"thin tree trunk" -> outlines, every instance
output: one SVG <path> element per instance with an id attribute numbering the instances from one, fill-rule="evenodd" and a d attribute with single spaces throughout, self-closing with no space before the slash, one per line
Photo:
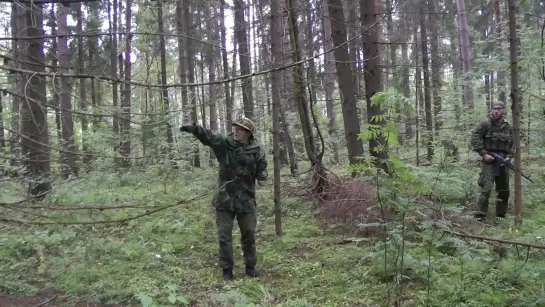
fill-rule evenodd
<path id="1" fill-rule="evenodd" d="M 71 92 L 71 85 L 68 77 L 60 77 L 61 122 L 62 142 L 61 161 L 62 159 L 61 169 L 63 179 L 67 179 L 72 175 L 77 176 L 78 172 L 76 150 L 74 139 L 74 134 L 72 113 Z M 57 9 L 59 44 L 58 52 L 59 54 L 59 72 L 62 74 L 69 74 L 70 58 L 68 47 L 68 36 L 70 33 L 67 24 L 68 7 L 62 4 L 58 4 Z"/>
<path id="2" fill-rule="evenodd" d="M 409 68 L 410 63 L 408 55 L 408 44 L 404 42 L 401 46 L 401 53 L 403 68 L 403 94 L 405 98 L 410 98 L 410 66 Z M 413 135 L 413 117 L 410 112 L 410 108 L 405 108 L 405 139 L 412 139 Z M 409 25 L 407 21 L 407 16 L 405 15 L 403 19 L 403 25 L 405 29 L 409 29 Z M 410 38 L 410 31 L 406 32 L 408 38 Z"/>
<path id="3" fill-rule="evenodd" d="M 515 171 L 514 190 L 515 194 L 514 201 L 514 212 L 516 225 L 520 225 L 522 222 L 522 209 L 521 176 L 521 153 L 520 146 L 521 142 L 520 137 L 521 95 L 519 87 L 519 77 L 517 53 L 518 51 L 518 41 L 516 29 L 516 0 L 508 0 L 509 18 L 509 33 L 510 55 L 511 81 L 511 93 L 513 126 L 513 131 L 515 154 Z"/>
<path id="4" fill-rule="evenodd" d="M 189 83 L 195 83 L 195 62 L 194 64 L 195 57 L 192 40 L 188 39 L 185 41 L 186 45 L 187 76 Z M 196 92 L 194 87 L 189 87 L 189 97 L 191 108 L 191 119 L 194 123 L 198 123 L 198 112 Z M 191 28 L 194 24 L 191 17 L 190 10 L 190 2 L 187 0 L 183 0 L 183 9 L 184 19 L 187 24 L 183 25 L 187 28 L 185 29 Z M 192 159 L 192 163 L 193 167 L 201 168 L 199 151 L 199 147 L 196 142 L 192 152 L 193 156 Z M 193 35 L 190 30 L 186 35 Z"/>
<path id="5" fill-rule="evenodd" d="M 77 31 L 79 35 L 77 39 L 78 53 L 78 74 L 83 75 L 85 71 L 85 55 L 83 37 L 83 22 L 82 3 L 76 4 L 77 26 Z M 89 137 L 88 133 L 89 127 L 87 115 L 81 114 L 80 118 L 82 130 L 82 143 L 83 161 L 87 170 L 90 170 L 90 166 L 91 156 L 89 150 L 89 145 L 88 143 Z M 80 107 L 83 113 L 87 113 L 88 110 L 87 105 L 87 91 L 86 86 L 87 80 L 82 77 L 79 81 L 79 91 Z"/>
<path id="6" fill-rule="evenodd" d="M 302 64 L 299 64 L 293 67 L 293 77 L 295 82 L 296 102 L 298 107 L 304 140 L 305 147 L 307 155 L 313 166 L 316 166 L 321 164 L 317 155 L 316 147 L 310 114 L 303 78 Z M 291 41 L 292 59 L 294 63 L 299 61 L 301 57 L 300 54 L 300 45 L 298 37 L 299 37 L 298 29 L 296 21 L 297 17 L 295 14 L 295 9 L 293 0 L 286 0 L 287 6 L 289 11 L 288 16 Z"/>
<path id="7" fill-rule="evenodd" d="M 226 47 L 226 37 L 225 16 L 224 9 L 225 5 L 225 0 L 220 0 L 220 20 L 221 24 L 220 27 L 221 43 L 221 47 L 223 70 L 223 75 L 224 79 L 229 79 L 229 66 Z M 232 113 L 233 115 L 233 102 L 232 97 L 230 94 L 229 82 L 224 82 L 224 90 L 226 110 L 225 119 L 225 131 L 231 131 L 231 127 L 233 122 Z"/>
<path id="8" fill-rule="evenodd" d="M 427 160 L 432 163 L 433 159 L 434 153 L 433 134 L 433 124 L 431 98 L 431 93 L 429 71 L 429 57 L 428 52 L 427 41 L 428 39 L 425 18 L 425 0 L 421 0 L 420 7 L 420 19 L 422 58 L 424 89 L 425 118 L 426 122 L 427 156 Z"/>
<path id="9" fill-rule="evenodd" d="M 241 75 L 246 75 L 251 73 L 250 65 L 250 51 L 248 47 L 248 42 L 247 27 L 244 15 L 245 4 L 244 0 L 234 0 L 235 20 L 235 34 L 238 46 L 238 50 Z M 242 79 L 241 85 L 242 89 L 244 111 L 244 115 L 250 119 L 254 119 L 254 108 L 253 99 L 252 80 L 250 76 Z"/>
<path id="10" fill-rule="evenodd" d="M 112 78 L 117 79 L 118 77 L 118 66 L 117 43 L 117 30 L 118 22 L 117 24 L 118 16 L 118 0 L 113 0 L 113 19 L 110 15 L 110 2 L 108 2 L 108 18 L 110 22 L 110 61 Z M 113 123 L 114 141 L 114 151 L 118 152 L 117 151 L 119 147 L 119 119 L 117 113 L 117 109 L 119 98 L 118 83 L 114 82 L 112 85 L 112 105 L 114 109 Z"/>
<path id="11" fill-rule="evenodd" d="M 500 0 L 494 0 L 494 10 L 496 26 L 496 42 L 500 45 L 504 38 L 502 27 L 502 14 L 500 4 Z M 502 68 L 496 71 L 497 77 L 496 77 L 498 89 L 498 100 L 502 102 L 506 103 L 506 93 L 505 74 Z M 498 52 L 497 56 L 501 56 L 504 51 L 500 48 L 496 48 L 497 52 Z"/>
<path id="12" fill-rule="evenodd" d="M 273 178 L 274 188 L 275 227 L 275 232 L 277 236 L 281 236 L 283 234 L 282 225 L 282 216 L 280 171 L 280 137 L 279 133 L 280 127 L 280 104 L 281 104 L 279 83 L 280 71 L 276 71 L 271 74 L 272 100 L 272 114 L 273 154 L 273 169 L 274 173 Z M 271 38 L 271 48 L 273 56 L 273 67 L 276 68 L 281 65 L 282 57 L 281 45 L 280 41 L 279 32 L 277 28 L 279 17 L 278 0 L 271 0 L 271 24 L 270 28 Z"/>
<path id="13" fill-rule="evenodd" d="M 12 96 L 12 115 L 11 119 L 10 148 L 11 157 L 10 162 L 10 166 L 14 166 L 18 165 L 18 161 L 20 149 L 20 142 L 19 138 L 20 128 L 20 106 L 22 102 L 23 92 L 21 91 L 23 83 L 23 76 L 19 74 L 13 74 L 11 80 L 13 87 L 13 91 L 21 96 Z M 24 21 L 24 17 L 17 3 L 13 2 L 11 6 L 11 25 L 12 29 L 11 31 L 12 37 L 17 38 L 21 37 L 21 29 L 25 29 Z M 14 58 L 13 67 L 18 69 L 20 66 L 20 61 L 23 48 L 23 44 L 16 39 L 12 41 L 12 57 Z"/>
<path id="14" fill-rule="evenodd" d="M 164 24 L 163 13 L 163 0 L 159 0 L 157 3 L 158 7 L 158 29 L 160 34 L 160 58 L 161 72 L 162 96 L 162 104 L 164 108 L 164 115 L 168 154 L 170 155 L 174 144 L 173 136 L 172 127 L 170 120 L 170 102 L 168 92 L 167 82 L 166 51 Z M 173 168 L 175 165 L 173 163 Z"/>
<path id="15" fill-rule="evenodd" d="M 335 88 L 335 74 L 336 72 L 334 56 L 332 52 L 325 53 L 325 73 L 324 80 L 326 103 L 326 110 L 329 121 L 328 125 L 330 138 L 331 139 L 334 162 L 337 164 L 340 160 L 339 157 L 337 135 L 337 128 L 336 115 L 334 111 L 333 93 Z M 328 7 L 327 6 L 327 1 L 324 1 L 323 8 L 323 34 L 324 48 L 327 50 L 331 50 L 333 46 L 331 31 L 331 27 Z"/>
<path id="16" fill-rule="evenodd" d="M 442 126 L 441 115 L 442 104 L 441 99 L 441 91 L 442 87 L 441 70 L 442 63 L 439 51 L 438 33 L 437 29 L 438 25 L 438 16 L 435 3 L 438 0 L 428 0 L 429 10 L 430 10 L 429 19 L 430 36 L 431 58 L 431 78 L 432 83 L 433 99 L 435 126 L 435 133 L 438 137 Z"/>
<path id="17" fill-rule="evenodd" d="M 51 81 L 53 86 L 52 93 L 51 104 L 55 106 L 55 128 L 59 145 L 62 141 L 61 114 L 62 105 L 59 93 L 60 93 L 60 78 L 54 77 Z M 58 47 L 58 43 L 57 18 L 55 15 L 55 5 L 61 5 L 59 4 L 51 5 L 51 10 L 49 15 L 51 28 L 51 34 L 56 37 L 51 38 L 52 51 L 49 57 L 51 61 L 51 71 L 56 74 L 58 71 L 59 52 Z M 61 154 L 59 164 L 62 165 L 63 163 L 63 158 Z M 25 93 L 24 84 L 23 83 L 21 93 Z"/>
<path id="18" fill-rule="evenodd" d="M 458 18 L 459 27 L 461 58 L 462 56 L 462 65 L 464 77 L 464 107 L 466 108 L 473 109 L 474 107 L 473 86 L 469 76 L 471 68 L 470 63 L 469 40 L 469 34 L 467 20 L 467 13 L 465 4 L 465 0 L 457 0 Z"/>
<path id="19" fill-rule="evenodd" d="M 415 21 L 414 32 L 413 34 L 415 43 L 414 47 L 413 52 L 415 59 L 415 67 L 416 65 L 415 74 L 415 87 L 416 91 L 415 100 L 415 107 L 416 111 L 415 122 L 415 133 L 416 137 L 415 141 L 416 149 L 416 165 L 419 166 L 420 164 L 420 114 L 421 106 L 423 99 L 423 95 L 422 90 L 420 58 L 419 54 L 420 46 L 420 39 L 418 33 L 418 26 Z"/>
<path id="20" fill-rule="evenodd" d="M 4 126 L 3 105 L 4 92 L 0 91 L 0 152 L 3 152 L 5 147 L 6 147 L 5 139 Z"/>
<path id="21" fill-rule="evenodd" d="M 126 29 L 125 42 L 125 74 L 124 97 L 121 112 L 123 117 L 120 122 L 120 129 L 122 140 L 120 147 L 120 153 L 123 158 L 122 161 L 122 166 L 127 169 L 131 164 L 129 158 L 131 150 L 130 120 L 131 114 L 131 99 L 132 97 L 131 80 L 132 65 L 130 60 L 131 52 L 131 46 L 132 34 L 130 34 L 132 22 L 131 23 L 132 4 L 132 0 L 126 0 L 125 17 L 125 25 Z"/>
<path id="22" fill-rule="evenodd" d="M 214 21 L 213 17 L 212 3 L 210 0 L 205 8 L 208 32 L 208 39 L 210 40 L 210 44 L 207 47 L 207 54 L 208 78 L 209 82 L 216 81 L 216 67 L 215 50 L 214 46 L 217 44 L 218 40 L 216 28 L 212 22 Z M 218 130 L 218 124 L 217 120 L 218 114 L 216 102 L 216 85 L 213 84 L 208 86 L 209 92 L 209 101 L 210 123 L 210 128 L 213 132 Z M 213 151 L 210 151 L 210 157 L 209 164 L 212 165 L 215 158 Z"/>

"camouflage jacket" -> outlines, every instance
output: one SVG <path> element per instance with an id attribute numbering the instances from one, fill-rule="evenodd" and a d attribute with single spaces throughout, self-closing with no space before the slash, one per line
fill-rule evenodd
<path id="1" fill-rule="evenodd" d="M 512 134 L 512 128 L 509 122 L 503 118 L 496 122 L 491 116 L 487 116 L 487 118 L 478 123 L 476 129 L 472 132 L 471 139 L 471 147 L 482 156 L 488 152 L 497 152 L 504 153 L 506 157 L 514 157 L 514 146 Z"/>
<path id="2" fill-rule="evenodd" d="M 266 158 L 265 152 L 258 143 L 254 140 L 247 144 L 241 144 L 234 141 L 231 135 L 226 136 L 222 134 L 216 133 L 196 124 L 184 127 L 186 131 L 193 134 L 203 145 L 208 146 L 212 149 L 219 163 L 219 168 L 217 186 L 216 192 L 214 193 L 213 204 L 216 209 L 243 213 L 255 212 L 256 207 L 255 188 L 256 180 L 266 180 L 268 176 L 267 169 L 268 164 Z"/>

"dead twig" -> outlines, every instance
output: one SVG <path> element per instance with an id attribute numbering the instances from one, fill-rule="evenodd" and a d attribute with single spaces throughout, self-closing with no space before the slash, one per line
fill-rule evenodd
<path id="1" fill-rule="evenodd" d="M 529 248 L 544 249 L 545 251 L 545 245 L 539 244 L 520 242 L 508 240 L 494 238 L 483 236 L 475 235 L 467 233 L 461 233 L 449 230 L 443 229 L 441 230 L 446 233 L 447 233 L 464 238 L 469 238 L 476 239 L 484 241 L 492 242 L 496 242 L 500 243 L 513 245 L 517 246 L 521 246 Z"/>
<path id="2" fill-rule="evenodd" d="M 59 296 L 57 295 L 56 295 L 52 297 L 43 302 L 37 304 L 32 307 L 41 307 L 46 305 L 54 300 Z"/>

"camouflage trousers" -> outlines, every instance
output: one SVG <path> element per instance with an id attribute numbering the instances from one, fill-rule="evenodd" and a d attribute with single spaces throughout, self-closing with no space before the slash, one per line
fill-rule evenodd
<path id="1" fill-rule="evenodd" d="M 476 217 L 486 217 L 488 210 L 489 198 L 495 183 L 497 197 L 495 202 L 496 206 L 496 217 L 504 217 L 507 212 L 509 196 L 510 195 L 509 186 L 509 174 L 508 170 L 505 166 L 501 166 L 498 176 L 496 173 L 496 163 L 487 163 L 483 161 L 480 175 L 478 180 L 478 184 L 480 187 L 480 192 L 477 203 L 477 210 Z"/>
<path id="2" fill-rule="evenodd" d="M 236 216 L 241 235 L 241 245 L 243 252 L 244 261 L 245 265 L 255 267 L 257 260 L 257 256 L 255 244 L 255 230 L 257 221 L 256 217 L 256 213 L 237 213 L 230 211 L 216 210 L 216 223 L 218 231 L 219 245 L 219 265 L 222 269 L 231 268 L 233 267 L 233 243 L 232 236 L 234 220 Z"/>

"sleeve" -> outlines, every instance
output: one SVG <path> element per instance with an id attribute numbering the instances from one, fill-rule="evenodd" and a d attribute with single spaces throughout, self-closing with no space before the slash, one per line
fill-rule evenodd
<path id="1" fill-rule="evenodd" d="M 184 126 L 180 130 L 188 132 L 194 135 L 203 145 L 208 146 L 214 149 L 222 148 L 226 143 L 226 138 L 223 134 L 217 133 L 211 130 L 203 128 L 202 126 L 196 124 L 192 124 L 194 125 Z"/>
<path id="2" fill-rule="evenodd" d="M 484 147 L 482 140 L 484 137 L 486 133 L 487 127 L 486 123 L 484 121 L 479 123 L 471 135 L 471 139 L 470 144 L 474 151 L 476 151 L 481 156 L 482 156 L 487 153 L 487 152 Z"/>
<path id="3" fill-rule="evenodd" d="M 267 166 L 268 168 L 268 163 L 266 159 L 266 155 L 264 150 L 262 149 L 261 148 L 259 155 L 257 163 L 256 174 L 256 179 L 259 180 L 266 180 L 268 177 Z"/>

